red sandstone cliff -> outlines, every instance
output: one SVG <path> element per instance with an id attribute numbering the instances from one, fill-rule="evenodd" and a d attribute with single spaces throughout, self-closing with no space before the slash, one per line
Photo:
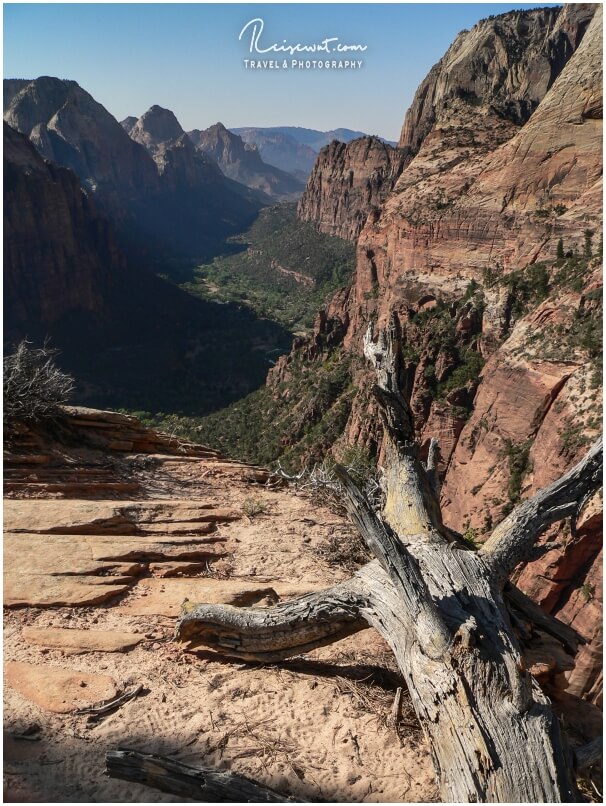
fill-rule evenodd
<path id="1" fill-rule="evenodd" d="M 555 257 L 557 241 L 562 237 L 566 249 L 581 248 L 585 230 L 601 228 L 602 102 L 601 7 L 583 40 L 529 120 L 522 128 L 489 110 L 464 104 L 455 96 L 452 109 L 442 111 L 413 161 L 406 169 L 375 220 L 369 221 L 358 241 L 357 276 L 350 314 L 353 324 L 350 338 L 357 338 L 373 308 L 364 297 L 378 285 L 378 316 L 382 319 L 404 302 L 417 301 L 420 292 L 456 296 L 471 278 L 481 282 L 485 271 L 500 273 L 522 267 L 539 259 Z M 568 7 L 560 13 L 569 16 Z"/>

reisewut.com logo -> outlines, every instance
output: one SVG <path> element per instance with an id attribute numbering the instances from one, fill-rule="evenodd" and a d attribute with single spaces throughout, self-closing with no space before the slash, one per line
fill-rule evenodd
<path id="1" fill-rule="evenodd" d="M 317 42 L 306 44 L 299 43 L 291 44 L 285 38 L 280 45 L 276 42 L 269 44 L 261 43 L 264 26 L 264 21 L 260 18 L 254 18 L 245 24 L 238 37 L 239 41 L 249 42 L 249 52 L 254 57 L 243 59 L 245 69 L 254 70 L 281 69 L 288 70 L 323 69 L 330 70 L 357 70 L 362 68 L 364 63 L 362 59 L 354 59 L 349 55 L 367 51 L 367 45 L 341 43 L 340 37 L 327 37 Z M 301 55 L 317 54 L 319 58 L 301 58 Z M 284 53 L 291 58 L 285 58 Z"/>

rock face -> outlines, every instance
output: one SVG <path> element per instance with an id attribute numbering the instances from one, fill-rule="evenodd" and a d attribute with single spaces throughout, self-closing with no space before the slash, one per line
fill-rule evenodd
<path id="1" fill-rule="evenodd" d="M 480 22 L 472 30 L 461 33 L 443 58 L 430 72 L 419 88 L 406 117 L 397 150 L 391 149 L 376 138 L 367 138 L 344 145 L 331 144 L 320 153 L 299 206 L 302 219 L 314 221 L 324 232 L 354 239 L 358 237 L 371 211 L 381 205 L 412 158 L 419 153 L 418 159 L 402 176 L 396 201 L 398 221 L 407 220 L 412 227 L 417 220 L 426 226 L 419 226 L 422 243 L 432 228 L 428 220 L 437 218 L 451 230 L 448 211 L 454 198 L 468 191 L 482 165 L 482 158 L 512 137 L 520 126 L 527 122 L 579 44 L 592 17 L 594 6 L 574 5 L 563 10 L 556 8 L 506 14 Z M 421 265 L 416 252 L 409 256 L 408 267 L 418 269 Z M 489 235 L 483 222 L 477 227 L 489 244 Z M 392 249 L 401 258 L 407 250 L 399 244 Z M 382 210 L 377 228 L 383 226 L 388 210 Z M 421 197 L 419 183 L 424 177 L 427 185 Z M 426 201 L 425 210 L 419 205 L 422 200 Z M 440 238 L 442 229 L 433 236 Z"/>
<path id="2" fill-rule="evenodd" d="M 214 251 L 225 237 L 244 229 L 254 218 L 261 204 L 247 190 L 230 185 L 219 172 L 206 165 L 203 170 L 188 172 L 186 182 L 181 184 L 182 174 L 160 170 L 145 147 L 131 138 L 110 113 L 75 82 L 49 77 L 41 77 L 22 85 L 11 80 L 5 93 L 4 118 L 11 126 L 27 136 L 45 158 L 73 170 L 113 223 L 124 246 L 139 259 L 157 254 L 200 255 Z M 178 124 L 170 112 L 154 106 L 137 129 L 139 139 L 158 140 L 162 133 L 175 134 Z M 172 163 L 167 155 L 164 161 Z"/>
<path id="3" fill-rule="evenodd" d="M 409 150 L 394 149 L 376 137 L 364 137 L 346 144 L 336 140 L 321 150 L 298 206 L 298 215 L 302 220 L 313 221 L 323 233 L 354 241 L 358 237 L 370 213 L 378 208 L 395 184 L 409 157 Z"/>
<path id="4" fill-rule="evenodd" d="M 520 126 L 528 120 L 579 43 L 593 15 L 594 7 L 588 4 L 576 4 L 567 7 L 564 13 L 559 7 L 507 13 L 481 21 L 470 31 L 464 31 L 459 34 L 445 55 L 422 82 L 406 115 L 398 145 L 417 152 L 432 129 L 441 118 L 450 118 L 453 110 L 460 105 L 468 111 L 490 107 L 491 114 L 507 119 Z"/>
<path id="5" fill-rule="evenodd" d="M 122 211 L 131 199 L 141 198 L 145 194 L 156 195 L 160 190 L 155 166 L 144 150 L 136 146 L 113 117 L 75 82 L 44 76 L 25 84 L 10 100 L 4 111 L 4 119 L 12 127 L 30 138 L 43 157 L 73 170 L 80 178 L 84 186 L 117 211 Z"/>
<path id="6" fill-rule="evenodd" d="M 173 192 L 178 192 L 180 188 L 192 191 L 205 187 L 209 189 L 214 185 L 219 188 L 226 183 L 215 161 L 196 149 L 172 112 L 159 106 L 154 105 L 128 129 L 130 137 L 145 148 L 154 160 L 165 185 Z"/>
<path id="7" fill-rule="evenodd" d="M 4 122 L 4 282 L 6 326 L 8 334 L 18 322 L 36 321 L 46 324 L 53 323 L 74 309 L 100 313 L 106 308 L 108 292 L 118 275 L 125 270 L 125 259 L 117 245 L 108 222 L 99 214 L 93 201 L 83 189 L 73 172 L 44 161 L 30 142 Z"/>
<path id="8" fill-rule="evenodd" d="M 591 35 L 584 38 L 526 125 L 519 127 L 515 122 L 494 115 L 485 105 L 474 106 L 455 98 L 451 114 L 443 108 L 411 164 L 406 168 L 376 221 L 369 222 L 358 243 L 358 266 L 353 319 L 367 317 L 364 294 L 378 282 L 380 319 L 401 302 L 417 300 L 424 287 L 452 294 L 458 279 L 482 281 L 485 272 L 511 271 L 543 257 L 555 258 L 557 241 L 562 237 L 566 249 L 581 249 L 586 228 L 600 228 L 601 126 L 601 11 L 592 25 Z M 560 12 L 562 28 L 572 13 L 567 7 Z M 354 329 L 360 329 L 362 321 L 354 323 Z"/>
<path id="9" fill-rule="evenodd" d="M 256 145 L 243 142 L 241 137 L 227 130 L 220 122 L 205 130 L 192 130 L 188 135 L 198 150 L 211 156 L 218 164 L 226 176 L 251 188 L 260 190 L 272 199 L 290 200 L 298 198 L 302 190 L 302 183 L 292 175 L 264 162 Z"/>
<path id="10" fill-rule="evenodd" d="M 442 446 L 443 506 L 446 523 L 480 541 L 505 510 L 558 477 L 584 453 L 600 427 L 599 331 L 601 319 L 602 9 L 593 5 L 575 5 L 507 14 L 484 21 L 461 35 L 420 86 L 405 120 L 399 145 L 405 160 L 399 176 L 368 217 L 359 200 L 348 201 L 345 157 L 356 142 L 320 156 L 300 205 L 300 213 L 322 227 L 347 228 L 354 238 L 361 218 L 365 223 L 358 237 L 357 268 L 353 286 L 333 299 L 310 341 L 297 344 L 291 357 L 281 359 L 269 383 L 286 382 L 291 362 L 336 360 L 337 353 L 358 355 L 369 320 L 385 325 L 394 312 L 399 318 L 405 338 L 406 377 L 417 430 L 425 446 L 430 436 L 439 436 Z M 572 690 L 599 699 L 601 632 L 593 626 L 602 601 L 596 581 L 602 561 L 596 528 L 600 511 L 572 538 L 564 526 L 544 539 L 566 542 L 520 573 L 520 586 L 567 623 L 578 623 L 589 643 L 582 647 L 568 679 Z M 379 449 L 374 404 L 360 391 L 351 402 L 343 439 Z M 370 382 L 365 370 L 351 360 L 353 389 L 364 389 Z M 377 164 L 371 155 L 360 160 L 360 175 L 371 174 Z"/>
<path id="11" fill-rule="evenodd" d="M 170 241 L 180 248 L 182 254 L 196 254 L 203 244 L 199 233 L 215 242 L 215 235 L 210 236 L 215 230 L 222 237 L 237 231 L 251 222 L 265 198 L 242 185 L 226 178 L 213 158 L 196 148 L 171 111 L 156 105 L 152 107 L 129 128 L 130 138 L 145 148 L 155 163 L 162 189 L 162 197 L 152 206 L 159 219 L 169 209 Z M 168 229 L 163 221 L 161 227 Z"/>

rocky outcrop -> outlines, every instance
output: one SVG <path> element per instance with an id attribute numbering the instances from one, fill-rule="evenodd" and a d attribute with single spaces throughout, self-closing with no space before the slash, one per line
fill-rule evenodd
<path id="1" fill-rule="evenodd" d="M 119 123 L 129 135 L 133 127 L 137 122 L 138 118 L 134 116 L 128 116 Z"/>
<path id="2" fill-rule="evenodd" d="M 27 83 L 10 100 L 4 111 L 4 120 L 15 129 L 29 137 L 43 157 L 74 171 L 84 186 L 115 211 L 125 213 L 130 201 L 149 195 L 155 195 L 160 191 L 157 173 L 150 157 L 128 137 L 120 125 L 105 108 L 75 82 L 44 76 Z"/>
<path id="3" fill-rule="evenodd" d="M 31 322 L 50 325 L 75 309 L 101 315 L 106 310 L 108 293 L 121 273 L 125 271 L 125 259 L 117 245 L 107 220 L 99 214 L 94 203 L 72 171 L 56 166 L 42 158 L 28 139 L 4 123 L 4 281 L 6 334 L 10 334 Z"/>
<path id="4" fill-rule="evenodd" d="M 409 158 L 409 150 L 395 149 L 376 137 L 364 137 L 346 144 L 336 140 L 322 149 L 317 159 L 298 207 L 298 215 L 302 220 L 311 221 L 324 233 L 355 241 L 360 233 L 370 213 L 377 210 L 394 186 Z"/>
<path id="5" fill-rule="evenodd" d="M 131 455 L 146 456 L 149 464 L 161 464 L 189 457 L 187 461 L 204 461 L 219 469 L 225 464 L 217 451 L 168 435 L 145 426 L 135 416 L 77 406 L 66 406 L 51 426 L 18 421 L 5 424 L 4 443 L 4 495 L 11 498 L 36 498 L 46 495 L 69 498 L 104 499 L 131 497 L 140 492 L 140 485 L 129 461 Z M 110 513 L 96 522 L 98 535 L 104 520 L 109 530 L 120 528 L 123 534 L 131 534 L 158 531 L 149 523 L 159 519 L 157 515 L 150 520 L 133 508 L 121 512 L 110 505 Z M 189 510 L 184 518 L 182 506 L 179 513 L 169 512 L 174 522 L 185 521 L 181 528 L 182 533 L 205 532 L 212 519 Z M 269 473 L 259 468 L 232 463 L 244 480 L 265 483 Z M 79 522 L 72 521 L 73 531 L 91 533 L 87 525 L 87 512 L 85 507 Z M 26 513 L 21 529 L 36 531 L 35 520 L 31 513 Z M 58 505 L 56 512 L 58 517 L 64 518 Z M 230 520 L 223 509 L 222 519 Z M 165 524 L 160 530 L 171 531 Z"/>
<path id="6" fill-rule="evenodd" d="M 291 200 L 298 198 L 303 188 L 301 181 L 290 174 L 264 162 L 256 145 L 243 142 L 242 138 L 226 129 L 222 123 L 218 123 L 205 130 L 192 130 L 188 135 L 198 150 L 214 159 L 226 176 L 251 188 L 261 191 L 272 199 Z"/>
<path id="7" fill-rule="evenodd" d="M 519 498 L 545 487 L 578 460 L 598 433 L 601 396 L 594 367 L 589 363 L 585 344 L 574 336 L 574 325 L 588 303 L 585 292 L 567 291 L 548 299 L 515 324 L 510 336 L 495 352 L 483 368 L 472 415 L 464 428 L 449 466 L 443 489 L 443 506 L 445 518 L 453 527 L 462 531 L 471 526 L 481 537 L 497 519 L 503 507 L 511 507 Z M 590 280 L 589 287 L 601 294 L 601 285 Z M 595 322 L 599 322 L 602 312 L 597 309 Z M 554 343 L 556 331 L 560 338 L 559 344 Z"/>
<path id="8" fill-rule="evenodd" d="M 558 7 L 508 13 L 482 20 L 470 31 L 461 31 L 443 58 L 433 68 L 421 84 L 406 115 L 399 142 L 400 147 L 419 150 L 425 138 L 436 124 L 451 117 L 454 109 L 461 107 L 472 113 L 475 108 L 484 116 L 489 109 L 491 115 L 509 120 L 517 125 L 526 123 L 578 45 L 592 17 L 595 7 L 589 4 L 574 4 L 562 9 Z"/>
<path id="9" fill-rule="evenodd" d="M 73 170 L 112 222 L 124 248 L 139 260 L 157 261 L 164 256 L 210 256 L 223 242 L 225 237 L 240 231 L 253 221 L 261 203 L 247 190 L 229 183 L 213 166 L 206 164 L 199 170 L 189 171 L 183 185 L 181 165 L 184 152 L 183 143 L 175 161 L 179 163 L 179 172 L 160 170 L 145 147 L 131 138 L 110 113 L 75 82 L 49 77 L 40 77 L 21 86 L 12 81 L 6 88 L 4 118 L 11 126 L 27 136 L 46 159 Z M 159 143 L 160 134 L 175 134 L 180 126 L 169 111 L 154 107 L 136 129 L 138 138 Z M 165 153 L 165 163 L 172 163 L 172 158 Z M 195 162 L 193 150 L 187 159 Z"/>
<path id="10" fill-rule="evenodd" d="M 216 162 L 205 154 L 198 151 L 182 128 L 173 112 L 156 105 L 151 108 L 128 129 L 131 138 L 142 145 L 153 158 L 166 189 L 176 194 L 180 190 L 193 192 L 204 188 L 208 194 L 214 186 L 219 193 L 225 181 Z"/>
<path id="11" fill-rule="evenodd" d="M 373 137 L 341 146 L 334 144 L 321 151 L 299 206 L 300 217 L 313 221 L 325 232 L 356 240 L 372 210 L 380 206 L 401 176 L 390 208 L 383 208 L 376 221 L 368 220 L 372 242 L 383 241 L 378 233 L 391 226 L 399 243 L 383 245 L 399 261 L 396 270 L 425 268 L 429 260 L 422 255 L 426 241 L 457 240 L 456 228 L 462 230 L 459 239 L 465 238 L 473 225 L 483 243 L 492 244 L 492 233 L 485 219 L 474 225 L 472 215 L 460 222 L 452 202 L 469 191 L 493 150 L 510 139 L 530 118 L 578 46 L 595 10 L 593 5 L 582 5 L 508 13 L 479 22 L 471 31 L 462 31 L 441 61 L 435 65 L 420 86 L 407 113 L 399 143 L 395 151 Z M 369 265 L 376 249 L 366 245 Z M 441 256 L 431 253 L 432 268 Z M 418 158 L 403 171 L 416 154 Z M 446 255 L 440 263 L 448 266 Z M 408 238 L 413 244 L 401 243 Z"/>

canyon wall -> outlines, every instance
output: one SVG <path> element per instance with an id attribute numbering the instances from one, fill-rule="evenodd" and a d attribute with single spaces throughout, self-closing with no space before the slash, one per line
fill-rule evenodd
<path id="1" fill-rule="evenodd" d="M 421 147 L 374 220 L 370 220 L 359 238 L 357 276 L 350 314 L 353 321 L 352 338 L 358 337 L 370 312 L 382 320 L 402 303 L 416 302 L 420 292 L 456 296 L 472 278 L 481 283 L 487 271 L 499 275 L 545 258 L 555 258 L 558 239 L 562 238 L 566 250 L 582 249 L 585 230 L 601 228 L 602 71 L 601 8 L 589 32 L 547 91 L 547 74 L 538 85 L 546 87 L 546 94 L 526 124 L 521 126 L 494 112 L 488 99 L 478 106 L 454 95 L 453 104 L 440 112 L 430 132 L 424 136 Z M 572 14 L 575 20 L 580 13 L 576 6 L 559 11 L 561 28 Z M 364 297 L 378 285 L 379 305 L 371 309 Z M 540 12 L 519 12 L 512 16 L 534 18 Z M 474 39 L 475 29 L 464 37 Z M 593 10 L 583 6 L 586 15 Z"/>
<path id="2" fill-rule="evenodd" d="M 94 203 L 83 190 L 76 175 L 68 169 L 56 166 L 42 159 L 28 139 L 4 123 L 4 275 L 5 325 L 7 335 L 33 321 L 48 326 L 74 309 L 100 313 L 105 307 L 108 290 L 125 268 L 125 260 L 116 243 L 108 223 L 97 211 Z"/>

